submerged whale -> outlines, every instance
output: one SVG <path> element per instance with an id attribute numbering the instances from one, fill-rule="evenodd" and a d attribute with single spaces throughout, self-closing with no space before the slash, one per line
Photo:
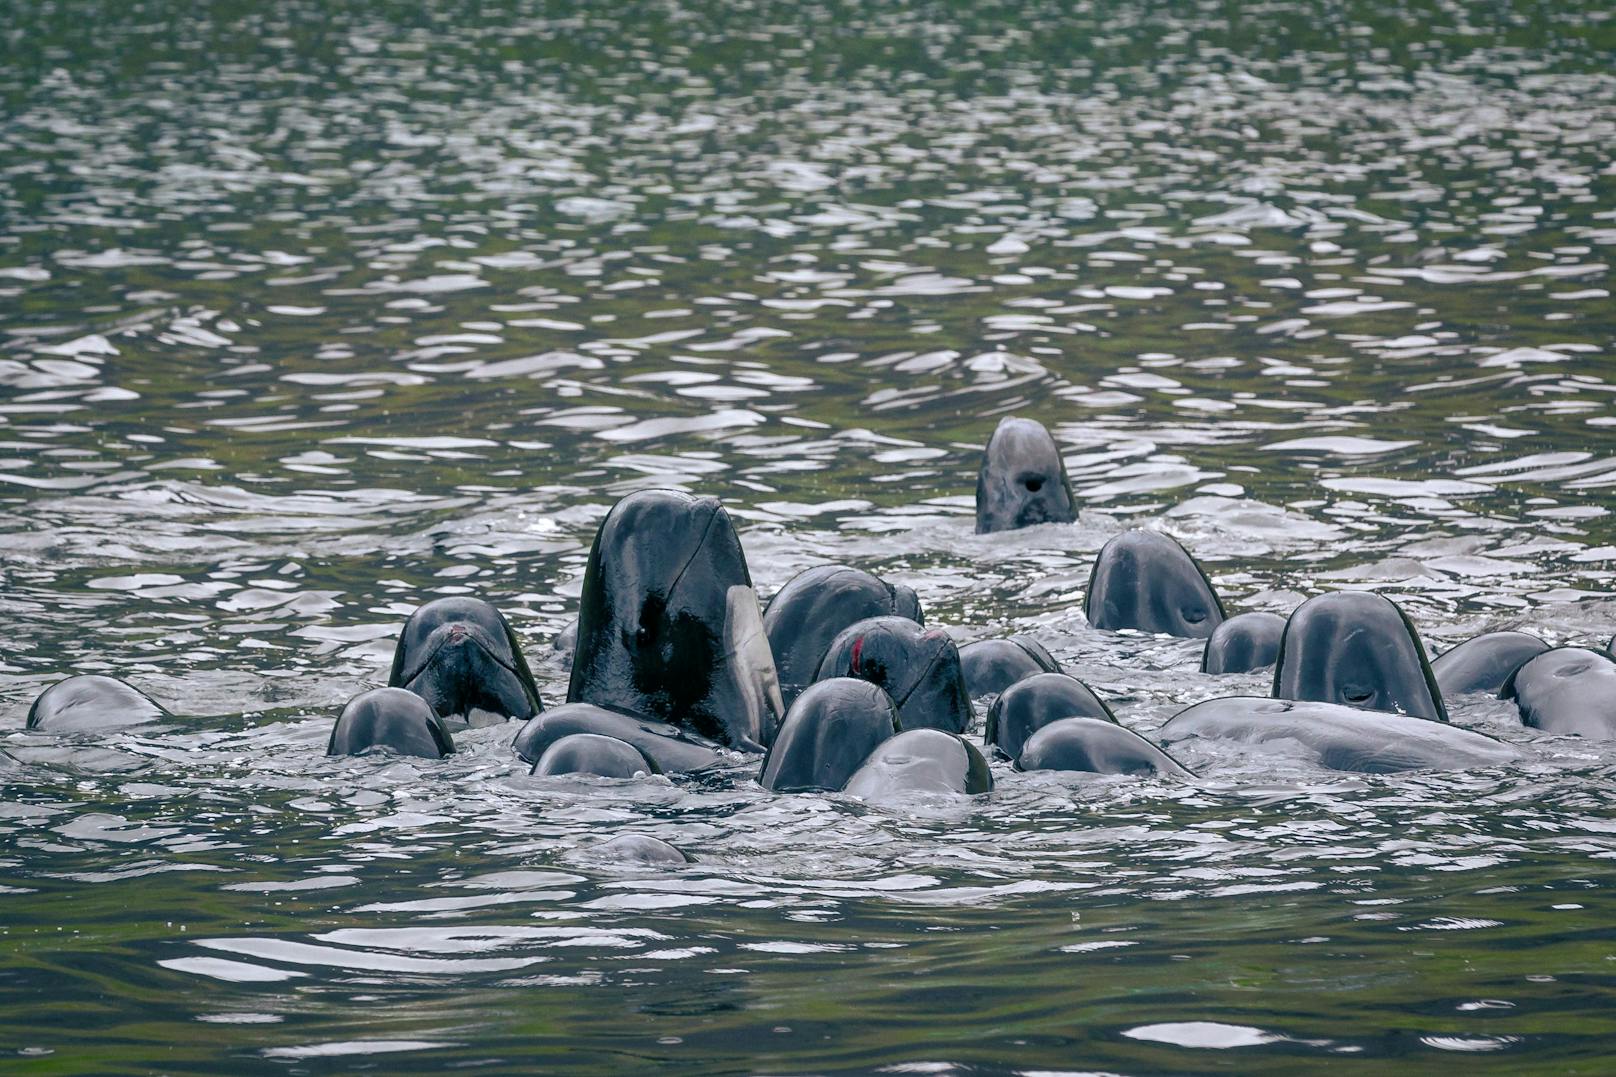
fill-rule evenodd
<path id="1" fill-rule="evenodd" d="M 1209 637 L 1202 656 L 1201 671 L 1210 674 L 1225 674 L 1253 672 L 1276 663 L 1287 618 L 1274 613 L 1262 612 L 1249 612 L 1234 616 L 1222 622 Z"/>
<path id="2" fill-rule="evenodd" d="M 513 743 L 513 749 L 518 757 L 531 764 L 537 763 L 547 749 L 562 738 L 576 734 L 594 734 L 628 743 L 638 750 L 662 772 L 673 773 L 703 770 L 726 762 L 722 750 L 713 742 L 688 733 L 668 723 L 621 713 L 586 703 L 568 703 L 550 709 L 528 721 L 519 731 Z"/>
<path id="3" fill-rule="evenodd" d="M 49 686 L 35 699 L 28 713 L 25 725 L 27 729 L 53 733 L 88 732 L 148 724 L 170 717 L 169 712 L 138 690 L 118 679 L 101 675 L 80 675 L 66 678 Z"/>
<path id="4" fill-rule="evenodd" d="M 388 685 L 410 691 L 424 698 L 439 716 L 474 726 L 529 718 L 543 709 L 536 686 L 515 637 L 501 613 L 490 604 L 476 598 L 459 596 L 436 599 L 421 606 L 407 619 L 397 644 Z"/>
<path id="5" fill-rule="evenodd" d="M 1222 604 L 1201 566 L 1176 540 L 1159 532 L 1131 530 L 1113 537 L 1101 548 L 1092 571 L 1083 610 L 1092 627 L 1104 630 L 1134 629 L 1189 638 L 1208 638 L 1226 617 Z"/>
<path id="6" fill-rule="evenodd" d="M 1023 771 L 1047 770 L 1132 775 L 1152 775 L 1189 779 L 1195 776 L 1150 741 L 1113 721 L 1091 717 L 1070 717 L 1057 720 L 1041 727 L 1028 738 L 1016 762 L 1017 769 Z"/>
<path id="7" fill-rule="evenodd" d="M 1196 738 L 1232 740 L 1245 743 L 1290 742 L 1305 749 L 1318 764 L 1331 769 L 1367 773 L 1387 773 L 1420 768 L 1455 769 L 1486 767 L 1507 763 L 1519 756 L 1513 748 L 1477 732 L 1409 715 L 1372 711 L 1333 703 L 1252 697 L 1226 697 L 1195 704 L 1172 717 L 1158 733 L 1165 746 Z"/>
<path id="8" fill-rule="evenodd" d="M 455 752 L 452 739 L 441 718 L 424 698 L 403 688 L 385 687 L 361 693 L 347 703 L 334 726 L 327 747 L 327 756 L 381 753 L 437 759 Z"/>
<path id="9" fill-rule="evenodd" d="M 974 714 L 956 646 L 947 634 L 937 629 L 927 629 L 905 618 L 888 616 L 861 621 L 844 630 L 835 639 L 821 661 L 816 680 L 847 676 L 868 681 L 883 689 L 893 699 L 902 729 L 933 728 L 953 733 L 964 732 Z"/>
<path id="10" fill-rule="evenodd" d="M 1001 420 L 984 450 L 979 470 L 976 494 L 976 530 L 978 534 L 1011 530 L 1043 523 L 1070 523 L 1076 519 L 1076 504 L 1059 450 L 1045 426 L 1030 419 L 1010 417 Z"/>
<path id="11" fill-rule="evenodd" d="M 1327 702 L 1376 711 L 1398 712 L 1446 723 L 1448 715 L 1416 630 L 1400 608 L 1384 596 L 1367 592 L 1332 592 L 1309 599 L 1293 612 L 1283 633 L 1273 686 L 1274 698 Z"/>
<path id="12" fill-rule="evenodd" d="M 759 781 L 763 788 L 778 792 L 839 791 L 876 748 L 899 731 L 899 717 L 891 699 L 883 689 L 862 679 L 837 677 L 811 684 L 793 703 L 763 763 Z"/>
<path id="13" fill-rule="evenodd" d="M 584 854 L 594 859 L 649 865 L 682 865 L 690 862 L 690 858 L 682 851 L 664 840 L 649 835 L 629 833 L 618 835 L 588 849 Z"/>
<path id="14" fill-rule="evenodd" d="M 899 616 L 923 625 L 924 619 L 918 597 L 911 587 L 889 584 L 867 571 L 841 565 L 824 565 L 801 571 L 770 599 L 763 615 L 763 625 L 774 660 L 784 702 L 788 704 L 813 681 L 823 656 L 838 634 L 854 623 L 874 617 Z"/>
<path id="15" fill-rule="evenodd" d="M 601 777 L 628 779 L 661 772 L 654 762 L 629 743 L 611 737 L 589 733 L 575 733 L 561 737 L 549 745 L 531 769 L 531 774 L 538 776 L 585 774 Z"/>
<path id="16" fill-rule="evenodd" d="M 1471 692 L 1481 692 L 1496 696 L 1516 670 L 1533 657 L 1549 649 L 1547 642 L 1527 633 L 1515 631 L 1499 631 L 1479 635 L 1457 645 L 1432 661 L 1430 665 L 1441 694 L 1446 697 Z"/>
<path id="17" fill-rule="evenodd" d="M 1060 673 L 1043 673 L 1027 678 L 1012 685 L 994 701 L 987 713 L 984 742 L 1012 761 L 1022 754 L 1024 742 L 1044 726 L 1067 717 L 1087 717 L 1115 723 L 1116 719 L 1107 705 L 1082 680 Z"/>
<path id="18" fill-rule="evenodd" d="M 567 698 L 667 722 L 738 749 L 761 752 L 772 739 L 784 710 L 773 660 L 745 558 L 731 520 L 716 499 L 666 490 L 642 490 L 624 497 L 612 508 L 597 532 L 583 582 L 576 649 Z"/>
<path id="19" fill-rule="evenodd" d="M 905 731 L 882 743 L 849 779 L 843 788 L 843 792 L 868 800 L 885 800 L 906 793 L 952 793 L 973 795 L 990 791 L 993 787 L 993 779 L 986 760 L 978 750 L 958 735 L 940 730 L 924 728 Z"/>
<path id="20" fill-rule="evenodd" d="M 1003 639 L 990 639 L 973 642 L 959 649 L 960 660 L 970 696 L 974 699 L 989 695 L 998 695 L 1016 682 L 1041 673 L 1057 673 L 1061 671 L 1058 663 L 1041 644 L 1027 636 L 1018 635 Z"/>
<path id="21" fill-rule="evenodd" d="M 1556 647 L 1531 658 L 1514 671 L 1501 690 L 1500 697 L 1514 700 L 1524 724 L 1554 734 L 1577 734 L 1589 739 L 1616 740 L 1616 658 L 1609 653 L 1581 647 Z"/>

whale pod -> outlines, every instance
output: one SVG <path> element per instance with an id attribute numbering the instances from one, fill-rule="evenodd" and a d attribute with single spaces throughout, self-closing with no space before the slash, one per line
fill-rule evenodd
<path id="1" fill-rule="evenodd" d="M 435 712 L 446 719 L 473 726 L 493 724 L 513 719 L 525 720 L 543 709 L 536 686 L 515 637 L 501 613 L 486 601 L 464 596 L 435 599 L 419 607 L 405 622 L 397 645 L 388 685 L 414 692 L 428 702 Z"/>
<path id="2" fill-rule="evenodd" d="M 347 703 L 333 728 L 326 753 L 331 756 L 385 753 L 425 758 L 440 758 L 454 752 L 452 739 L 441 718 L 421 696 L 401 688 L 385 687 L 361 693 Z"/>
<path id="3" fill-rule="evenodd" d="M 843 791 L 860 798 L 881 800 L 903 793 L 943 792 L 975 795 L 993 789 L 993 779 L 986 760 L 978 750 L 958 735 L 934 729 L 913 729 L 901 733 L 882 743 L 849 779 Z"/>
<path id="4" fill-rule="evenodd" d="M 147 724 L 170 717 L 169 712 L 138 690 L 115 678 L 99 675 L 78 675 L 58 681 L 46 689 L 34 700 L 26 719 L 26 728 L 43 732 L 89 732 Z"/>
<path id="5" fill-rule="evenodd" d="M 1101 548 L 1090 576 L 1083 612 L 1092 626 L 1104 630 L 1133 629 L 1188 638 L 1208 638 L 1226 616 L 1217 594 L 1199 564 L 1176 540 L 1157 531 L 1129 530 L 1113 537 Z"/>
<path id="6" fill-rule="evenodd" d="M 1549 645 L 1533 635 L 1516 631 L 1500 631 L 1479 635 L 1457 645 L 1431 662 L 1431 669 L 1442 696 L 1453 696 L 1470 692 L 1481 692 L 1497 696 L 1514 672 L 1530 659 L 1549 649 Z"/>
<path id="7" fill-rule="evenodd" d="M 724 763 L 724 758 L 717 744 L 686 733 L 668 723 L 622 713 L 589 704 L 567 703 L 553 708 L 529 720 L 519 731 L 512 748 L 525 762 L 536 763 L 552 744 L 571 734 L 596 734 L 625 742 L 637 749 L 662 772 L 672 773 L 696 771 Z"/>
<path id="8" fill-rule="evenodd" d="M 836 637 L 822 660 L 815 680 L 852 676 L 877 685 L 889 695 L 897 708 L 901 729 L 934 728 L 957 734 L 966 730 L 973 713 L 956 646 L 946 633 L 938 629 L 927 629 L 905 618 L 888 616 L 863 620 L 849 627 Z"/>
<path id="9" fill-rule="evenodd" d="M 567 699 L 655 718 L 742 750 L 762 751 L 771 741 L 784 710 L 773 659 L 743 552 L 731 520 L 716 499 L 667 490 L 642 490 L 624 497 L 613 507 L 597 532 L 583 581 L 576 648 Z"/>
<path id="10" fill-rule="evenodd" d="M 1208 639 L 1203 652 L 1201 671 L 1210 674 L 1227 674 L 1252 672 L 1275 664 L 1287 619 L 1275 613 L 1249 612 L 1234 616 L 1220 623 Z"/>
<path id="11" fill-rule="evenodd" d="M 869 572 L 843 565 L 826 565 L 810 568 L 796 575 L 771 598 L 763 614 L 763 624 L 774 659 L 784 701 L 787 705 L 814 680 L 821 659 L 838 634 L 857 621 L 883 616 L 900 616 L 921 624 L 925 623 L 918 598 L 911 587 L 889 584 Z"/>
<path id="12" fill-rule="evenodd" d="M 839 791 L 876 747 L 899 731 L 898 715 L 890 697 L 878 686 L 857 678 L 833 678 L 813 684 L 794 701 L 763 763 L 759 781 L 764 788 L 778 792 Z"/>
<path id="13" fill-rule="evenodd" d="M 1387 773 L 1420 768 L 1459 769 L 1500 765 L 1519 757 L 1514 749 L 1481 733 L 1421 718 L 1315 701 L 1298 701 L 1261 697 L 1228 697 L 1204 701 L 1178 713 L 1159 730 L 1162 743 L 1169 746 L 1192 738 L 1225 739 L 1254 744 L 1279 741 L 1292 742 L 1305 748 L 1319 764 L 1330 769 L 1368 773 Z"/>
<path id="14" fill-rule="evenodd" d="M 1560 647 L 1549 649 L 1523 663 L 1511 676 L 1500 692 L 1501 698 L 1514 699 L 1524 724 L 1554 734 L 1577 734 L 1589 739 L 1616 740 L 1616 658 L 1607 653 L 1580 647 Z"/>
<path id="15" fill-rule="evenodd" d="M 1028 738 L 1045 725 L 1069 717 L 1088 717 L 1115 723 L 1115 717 L 1106 704 L 1082 681 L 1065 674 L 1045 673 L 1027 678 L 1012 685 L 993 702 L 987 714 L 983 743 L 993 746 L 999 753 L 1012 760 L 1019 757 Z"/>
<path id="16" fill-rule="evenodd" d="M 538 776 L 586 774 L 602 777 L 627 779 L 661 772 L 654 762 L 629 743 L 612 737 L 589 733 L 576 733 L 561 737 L 550 744 L 532 767 L 531 774 Z"/>
<path id="17" fill-rule="evenodd" d="M 1028 738 L 1016 763 L 1017 769 L 1024 771 L 1052 770 L 1109 774 L 1154 775 L 1188 779 L 1194 775 L 1148 740 L 1112 721 L 1089 717 L 1072 717 L 1058 720 L 1041 727 Z"/>
<path id="18" fill-rule="evenodd" d="M 1000 421 L 983 452 L 976 490 L 976 530 L 978 534 L 1011 530 L 1044 523 L 1070 523 L 1076 519 L 1076 504 L 1060 452 L 1048 430 L 1035 420 L 1008 416 Z"/>
<path id="19" fill-rule="evenodd" d="M 1401 608 L 1384 596 L 1367 592 L 1332 592 L 1307 600 L 1291 614 L 1282 637 L 1273 688 L 1274 698 L 1329 702 L 1370 710 L 1402 713 L 1446 723 L 1447 713 L 1417 632 Z"/>
<path id="20" fill-rule="evenodd" d="M 1042 673 L 1060 673 L 1060 666 L 1041 644 L 1027 636 L 1018 635 L 1003 639 L 990 639 L 973 642 L 959 649 L 961 663 L 970 696 L 974 699 L 999 694 L 1018 681 Z"/>

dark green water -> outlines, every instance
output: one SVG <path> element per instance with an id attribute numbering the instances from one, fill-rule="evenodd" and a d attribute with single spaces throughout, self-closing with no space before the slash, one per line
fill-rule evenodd
<path id="1" fill-rule="evenodd" d="M 726 500 L 765 593 L 810 564 L 845 560 L 909 583 L 958 639 L 1030 631 L 1148 735 L 1184 704 L 1265 684 L 1199 674 L 1194 643 L 1090 630 L 1080 602 L 1093 552 L 1122 526 L 1163 527 L 1201 556 L 1231 606 L 1280 611 L 1330 588 L 1377 588 L 1402 602 L 1435 652 L 1486 628 L 1523 626 L 1556 642 L 1605 643 L 1616 629 L 1616 311 L 1610 298 L 1616 227 L 1616 19 L 1606 3 L 988 4 L 178 4 L 0 1 L 0 902 L 0 1069 L 15 1073 L 413 1071 L 1051 1073 L 1398 1071 L 1608 1072 L 1616 1060 L 1616 748 L 1521 730 L 1508 702 L 1450 700 L 1455 720 L 1522 745 L 1526 762 L 1500 771 L 1348 777 L 1275 753 L 1191 746 L 1197 786 L 1001 774 L 992 796 L 895 805 L 761 793 L 748 766 L 703 781 L 540 782 L 512 762 L 509 728 L 474 731 L 444 764 L 325 759 L 323 744 L 341 701 L 381 680 L 402 617 L 432 595 L 476 592 L 507 610 L 552 703 L 566 683 L 549 637 L 572 617 L 589 540 L 612 500 L 642 485 L 698 489 Z M 1086 510 L 1078 525 L 976 538 L 969 513 L 978 451 L 1000 416 L 1014 412 L 1054 429 Z M 47 682 L 76 671 L 122 675 L 188 717 L 165 730 L 78 741 L 23 733 L 26 706 Z M 589 849 L 629 829 L 667 837 L 698 859 L 681 871 L 600 862 Z"/>

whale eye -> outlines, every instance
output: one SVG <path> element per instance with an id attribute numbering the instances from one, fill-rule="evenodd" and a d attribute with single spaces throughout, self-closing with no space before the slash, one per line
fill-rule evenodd
<path id="1" fill-rule="evenodd" d="M 1366 686 L 1352 685 L 1344 685 L 1341 690 L 1342 697 L 1349 705 L 1360 706 L 1369 701 L 1374 694 L 1372 690 Z"/>
<path id="2" fill-rule="evenodd" d="M 1205 608 L 1196 607 L 1183 610 L 1182 615 L 1184 620 L 1189 624 L 1198 624 L 1207 619 L 1207 612 Z"/>

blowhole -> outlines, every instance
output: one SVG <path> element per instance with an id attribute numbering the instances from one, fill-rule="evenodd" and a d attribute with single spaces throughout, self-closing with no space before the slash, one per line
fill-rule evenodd
<path id="1" fill-rule="evenodd" d="M 1031 478 L 1025 479 L 1023 484 L 1029 492 L 1036 493 L 1040 491 L 1043 485 L 1043 478 Z"/>

